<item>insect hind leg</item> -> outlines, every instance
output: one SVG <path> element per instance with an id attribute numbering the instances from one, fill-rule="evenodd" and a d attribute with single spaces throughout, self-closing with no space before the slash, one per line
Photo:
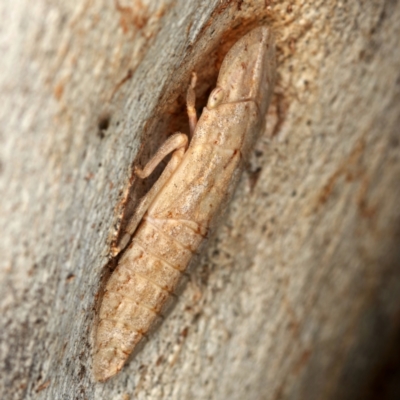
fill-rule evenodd
<path id="1" fill-rule="evenodd" d="M 137 228 L 147 210 L 162 188 L 180 164 L 188 145 L 188 139 L 187 135 L 180 133 L 176 133 L 169 137 L 143 169 L 136 167 L 134 171 L 139 178 L 143 179 L 149 176 L 166 155 L 173 152 L 170 160 L 165 168 L 159 178 L 144 197 L 140 201 L 138 206 L 134 214 L 131 218 L 126 228 L 125 232 L 117 246 L 113 250 L 113 255 L 116 255 L 127 246 L 130 241 L 133 234 Z"/>

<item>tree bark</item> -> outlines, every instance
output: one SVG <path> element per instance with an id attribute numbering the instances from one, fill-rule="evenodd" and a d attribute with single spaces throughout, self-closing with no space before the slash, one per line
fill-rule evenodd
<path id="1" fill-rule="evenodd" d="M 400 224 L 400 51 L 400 2 L 393 0 L 361 2 L 239 0 L 235 1 L 133 0 L 88 0 L 77 2 L 10 0 L 1 2 L 0 113 L 0 225 L 2 232 L 0 282 L 0 399 L 388 399 L 400 397 L 398 365 L 400 326 Z M 157 177 L 142 182 L 133 176 L 134 163 L 143 164 L 168 135 L 177 130 L 188 132 L 184 98 L 192 70 L 198 72 L 198 105 L 200 110 L 215 82 L 221 61 L 233 42 L 258 24 L 269 26 L 276 35 L 278 78 L 264 133 L 252 155 L 232 202 L 190 274 L 190 279 L 170 314 L 138 353 L 116 377 L 104 383 L 95 383 L 92 376 L 92 333 L 102 288 L 114 264 L 111 252 L 138 200 Z"/>

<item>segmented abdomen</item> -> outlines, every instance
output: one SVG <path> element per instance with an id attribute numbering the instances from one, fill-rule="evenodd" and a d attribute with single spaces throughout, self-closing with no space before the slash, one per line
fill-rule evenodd
<path id="1" fill-rule="evenodd" d="M 120 370 L 131 352 L 161 314 L 171 296 L 174 292 L 194 252 L 203 238 L 199 229 L 196 229 L 197 224 L 190 221 L 158 220 L 147 216 L 136 233 L 131 244 L 124 253 L 117 267 L 108 281 L 100 310 L 96 341 L 97 351 L 95 355 L 96 376 L 112 375 Z"/>

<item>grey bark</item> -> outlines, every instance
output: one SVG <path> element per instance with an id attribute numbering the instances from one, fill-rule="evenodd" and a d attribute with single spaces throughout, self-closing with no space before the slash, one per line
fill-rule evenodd
<path id="1" fill-rule="evenodd" d="M 101 0 L 74 2 L 11 0 L 1 2 L 0 57 L 0 197 L 1 258 L 0 281 L 0 399 L 347 399 L 394 398 L 400 394 L 394 371 L 399 333 L 400 267 L 399 229 L 400 127 L 400 3 L 394 0 L 361 2 L 315 1 L 128 1 L 112 2 Z M 106 383 L 94 383 L 91 373 L 91 334 L 101 288 L 113 264 L 109 254 L 138 198 L 153 181 L 140 182 L 131 174 L 134 163 L 144 163 L 170 132 L 187 129 L 183 98 L 193 69 L 199 74 L 199 107 L 214 84 L 221 60 L 231 44 L 252 27 L 267 24 L 275 32 L 278 52 L 278 80 L 265 131 L 252 156 L 229 208 L 192 272 L 188 283 L 171 314 L 120 374 Z"/>

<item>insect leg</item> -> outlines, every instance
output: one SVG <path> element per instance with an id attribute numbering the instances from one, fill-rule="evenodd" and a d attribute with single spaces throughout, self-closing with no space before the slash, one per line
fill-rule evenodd
<path id="1" fill-rule="evenodd" d="M 157 151 L 154 156 L 150 159 L 143 169 L 135 166 L 134 172 L 138 177 L 142 179 L 147 178 L 167 155 L 176 150 L 183 149 L 183 154 L 186 150 L 188 145 L 188 138 L 185 134 L 178 132 L 169 137 L 161 146 Z M 172 161 L 172 157 L 170 161 Z"/>
<path id="2" fill-rule="evenodd" d="M 120 251 L 126 247 L 148 208 L 161 189 L 178 166 L 188 146 L 188 139 L 187 135 L 178 132 L 168 138 L 152 158 L 142 169 L 136 166 L 134 172 L 139 178 L 143 179 L 149 176 L 164 158 L 165 156 L 174 151 L 170 160 L 160 177 L 149 191 L 141 200 L 134 214 L 128 224 L 124 235 L 117 246 L 113 250 L 113 256 L 117 255 Z M 190 128 L 190 137 L 193 137 L 194 131 L 197 124 L 197 115 L 195 107 L 195 100 L 196 96 L 194 91 L 197 80 L 197 74 L 193 71 L 191 81 L 187 93 L 187 110 Z"/>
<path id="3" fill-rule="evenodd" d="M 134 214 L 131 218 L 126 228 L 126 231 L 118 244 L 118 246 L 113 249 L 113 255 L 117 254 L 126 247 L 139 224 L 150 205 L 162 188 L 179 165 L 186 150 L 188 143 L 188 139 L 187 135 L 180 133 L 176 133 L 169 137 L 143 169 L 136 167 L 135 170 L 135 174 L 142 179 L 149 176 L 166 155 L 173 152 L 170 160 L 165 168 L 159 178 L 144 197 L 141 200 Z"/>
<path id="4" fill-rule="evenodd" d="M 188 88 L 186 100 L 187 104 L 187 111 L 189 119 L 190 133 L 190 137 L 193 137 L 194 131 L 197 124 L 197 115 L 195 107 L 195 101 L 196 97 L 194 89 L 195 89 L 196 84 L 197 80 L 197 76 L 195 72 L 193 72 L 191 82 Z"/>

